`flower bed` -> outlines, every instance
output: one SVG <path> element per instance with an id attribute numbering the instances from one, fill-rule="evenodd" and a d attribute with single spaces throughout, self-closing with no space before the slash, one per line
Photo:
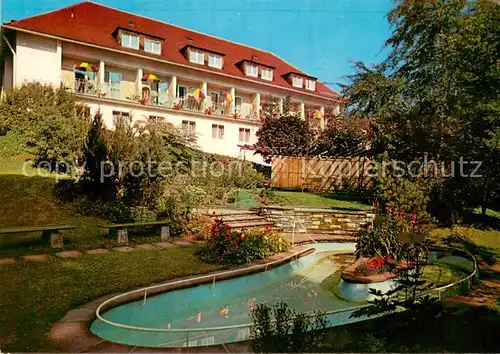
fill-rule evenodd
<path id="1" fill-rule="evenodd" d="M 240 231 L 233 230 L 220 219 L 215 219 L 205 246 L 199 253 L 200 258 L 205 262 L 214 264 L 227 265 L 240 265 L 248 263 L 254 260 L 264 259 L 278 253 L 288 250 L 291 246 L 282 236 L 271 230 L 268 226 L 265 230 L 255 229 Z"/>
<path id="2" fill-rule="evenodd" d="M 385 258 L 379 256 L 371 258 L 362 257 L 348 267 L 343 270 L 341 276 L 343 280 L 355 283 L 360 283 L 364 284 L 369 283 L 383 282 L 398 277 L 400 270 L 406 267 L 406 262 L 401 262 L 397 263 L 396 261 L 387 257 Z"/>

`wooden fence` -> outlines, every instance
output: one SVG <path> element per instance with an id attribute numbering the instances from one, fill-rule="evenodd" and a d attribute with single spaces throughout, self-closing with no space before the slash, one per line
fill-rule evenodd
<path id="1" fill-rule="evenodd" d="M 272 158 L 272 164 L 271 185 L 276 188 L 297 189 L 323 192 L 332 191 L 332 189 L 342 189 L 348 186 L 352 188 L 366 188 L 370 186 L 371 180 L 370 176 L 371 160 L 365 157 L 343 158 L 298 157 L 285 156 L 276 156 Z"/>

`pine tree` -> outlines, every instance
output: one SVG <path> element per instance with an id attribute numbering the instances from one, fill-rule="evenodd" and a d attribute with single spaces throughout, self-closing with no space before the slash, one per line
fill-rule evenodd
<path id="1" fill-rule="evenodd" d="M 108 189 L 109 185 L 103 176 L 105 171 L 103 169 L 108 156 L 108 150 L 105 137 L 105 130 L 102 118 L 102 114 L 99 110 L 95 115 L 84 145 L 83 160 L 84 158 L 84 167 L 83 182 L 89 196 L 96 198 L 99 197 L 104 197 L 112 191 Z"/>

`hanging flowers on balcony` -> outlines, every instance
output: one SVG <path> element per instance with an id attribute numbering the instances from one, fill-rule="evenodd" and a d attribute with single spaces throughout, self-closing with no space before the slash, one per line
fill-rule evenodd
<path id="1" fill-rule="evenodd" d="M 190 88 L 188 91 L 188 95 L 195 98 L 195 99 L 199 101 L 203 101 L 204 100 L 206 96 L 202 89 L 196 88 Z"/>
<path id="2" fill-rule="evenodd" d="M 157 76 L 153 74 L 145 74 L 142 78 L 142 80 L 153 82 L 161 81 L 159 80 L 161 79 Z"/>

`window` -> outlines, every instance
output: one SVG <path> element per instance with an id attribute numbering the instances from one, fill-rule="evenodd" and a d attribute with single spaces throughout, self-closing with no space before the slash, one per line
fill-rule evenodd
<path id="1" fill-rule="evenodd" d="M 188 91 L 186 86 L 185 86 L 179 85 L 181 86 L 177 86 L 177 97 L 181 98 L 185 98 L 187 97 L 187 93 Z"/>
<path id="2" fill-rule="evenodd" d="M 196 123 L 193 121 L 182 120 L 182 126 L 186 131 L 189 135 L 194 135 L 196 131 Z"/>
<path id="3" fill-rule="evenodd" d="M 308 90 L 315 91 L 315 81 L 310 79 L 306 79 L 306 89 Z"/>
<path id="4" fill-rule="evenodd" d="M 258 77 L 258 66 L 254 64 L 250 63 L 247 63 L 245 67 L 245 73 L 247 76 Z"/>
<path id="5" fill-rule="evenodd" d="M 218 55 L 213 54 L 209 54 L 208 57 L 208 65 L 211 67 L 221 69 L 222 67 L 222 57 Z"/>
<path id="6" fill-rule="evenodd" d="M 160 116 L 158 116 L 150 115 L 149 117 L 149 121 L 152 123 L 161 123 L 165 122 L 165 118 Z"/>
<path id="7" fill-rule="evenodd" d="M 224 135 L 224 126 L 222 125 L 213 124 L 212 127 L 212 138 L 215 139 L 223 139 Z"/>
<path id="8" fill-rule="evenodd" d="M 239 128 L 239 141 L 242 142 L 249 142 L 250 138 L 250 129 L 246 128 Z"/>
<path id="9" fill-rule="evenodd" d="M 134 49 L 139 49 L 139 36 L 131 33 L 125 32 L 123 32 L 121 36 L 121 45 L 124 47 Z"/>
<path id="10" fill-rule="evenodd" d="M 261 78 L 265 80 L 272 81 L 273 79 L 273 70 L 268 68 L 262 68 L 261 73 Z"/>
<path id="11" fill-rule="evenodd" d="M 144 42 L 144 50 L 147 52 L 157 54 L 161 54 L 161 45 L 160 41 L 146 38 Z"/>
<path id="12" fill-rule="evenodd" d="M 299 88 L 302 88 L 303 86 L 303 78 L 298 76 L 293 76 L 292 79 L 292 86 Z"/>
<path id="13" fill-rule="evenodd" d="M 113 111 L 113 127 L 116 128 L 118 124 L 123 124 L 125 127 L 129 127 L 131 122 L 130 114 L 127 112 Z"/>
<path id="14" fill-rule="evenodd" d="M 219 92 L 211 92 L 210 95 L 212 103 L 213 104 L 218 104 L 220 100 L 220 97 Z"/>
<path id="15" fill-rule="evenodd" d="M 120 84 L 122 80 L 122 74 L 118 72 L 115 72 L 105 71 L 105 76 L 104 81 L 109 84 Z"/>
<path id="16" fill-rule="evenodd" d="M 242 103 L 242 98 L 240 97 L 235 97 L 235 113 L 239 114 L 241 113 Z"/>
<path id="17" fill-rule="evenodd" d="M 191 63 L 194 63 L 203 65 L 204 63 L 204 53 L 201 51 L 194 49 L 190 49 L 190 59 L 189 59 Z"/>

